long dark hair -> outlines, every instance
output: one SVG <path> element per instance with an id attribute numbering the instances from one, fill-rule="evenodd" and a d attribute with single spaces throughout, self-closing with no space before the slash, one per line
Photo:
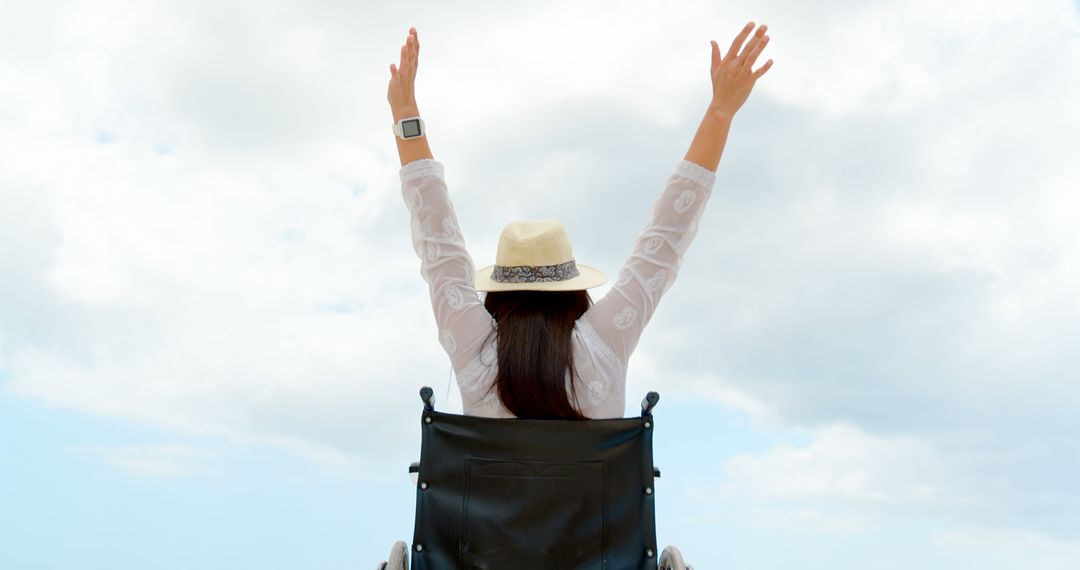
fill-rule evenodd
<path id="1" fill-rule="evenodd" d="M 587 310 L 592 302 L 586 290 L 568 291 L 491 291 L 486 293 L 484 305 L 496 321 L 498 372 L 492 389 L 496 389 L 503 406 L 518 418 L 543 419 L 585 419 L 578 408 L 575 382 L 571 381 L 570 386 L 573 402 L 566 390 L 566 372 L 569 367 L 573 379 L 577 377 L 572 355 L 571 334 L 575 323 Z"/>

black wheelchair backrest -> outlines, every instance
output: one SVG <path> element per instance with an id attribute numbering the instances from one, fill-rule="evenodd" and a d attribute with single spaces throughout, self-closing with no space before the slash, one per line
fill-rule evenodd
<path id="1" fill-rule="evenodd" d="M 657 569 L 657 554 L 653 482 L 660 473 L 653 466 L 652 444 L 653 420 L 651 412 L 659 397 L 651 391 L 642 404 L 642 417 L 578 420 L 498 419 L 436 412 L 429 387 L 420 392 L 423 399 L 421 459 L 418 468 L 416 509 L 411 568 L 423 570 L 475 569 L 508 570 L 573 569 L 618 570 Z"/>

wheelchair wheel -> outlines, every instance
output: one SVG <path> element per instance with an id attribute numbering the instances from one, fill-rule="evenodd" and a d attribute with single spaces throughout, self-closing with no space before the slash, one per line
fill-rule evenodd
<path id="1" fill-rule="evenodd" d="M 658 566 L 659 570 L 693 570 L 692 566 L 686 565 L 680 552 L 674 545 L 668 545 L 663 551 L 660 557 Z"/>
<path id="2" fill-rule="evenodd" d="M 388 561 L 383 561 L 378 564 L 376 570 L 408 570 L 408 550 L 406 544 L 402 541 L 397 541 L 393 546 Z"/>

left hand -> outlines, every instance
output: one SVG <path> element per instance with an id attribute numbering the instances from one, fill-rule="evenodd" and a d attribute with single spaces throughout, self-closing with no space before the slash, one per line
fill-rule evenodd
<path id="1" fill-rule="evenodd" d="M 390 64 L 391 77 L 388 88 L 387 99 L 395 114 L 400 110 L 411 111 L 417 108 L 414 90 L 414 86 L 417 68 L 419 47 L 418 37 L 415 27 L 411 27 L 405 43 L 401 49 L 400 62 L 396 68 L 394 64 Z"/>

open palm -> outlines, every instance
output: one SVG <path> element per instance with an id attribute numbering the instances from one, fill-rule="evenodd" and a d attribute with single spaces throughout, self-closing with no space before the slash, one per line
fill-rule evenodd
<path id="1" fill-rule="evenodd" d="M 765 33 L 767 26 L 761 25 L 747 44 L 742 45 L 755 25 L 750 21 L 733 40 L 726 54 L 722 57 L 717 43 L 712 41 L 712 60 L 710 70 L 713 89 L 712 107 L 720 111 L 733 115 L 745 102 L 757 80 L 771 68 L 773 60 L 769 60 L 757 70 L 752 69 L 758 57 L 769 41 L 769 37 Z"/>
<path id="2" fill-rule="evenodd" d="M 402 109 L 416 106 L 414 87 L 418 61 L 419 43 L 416 29 L 411 27 L 405 43 L 401 48 L 400 61 L 398 65 L 390 64 L 391 77 L 388 86 L 387 99 L 392 109 Z"/>

